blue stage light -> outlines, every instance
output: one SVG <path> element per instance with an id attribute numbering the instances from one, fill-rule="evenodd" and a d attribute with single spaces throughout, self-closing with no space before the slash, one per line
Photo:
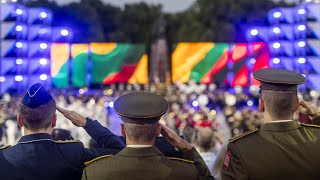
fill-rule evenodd
<path id="1" fill-rule="evenodd" d="M 114 102 L 112 101 L 110 102 L 109 103 L 109 107 L 113 108 L 114 106 Z"/>
<path id="2" fill-rule="evenodd" d="M 46 78 L 48 78 L 46 74 L 42 74 L 41 76 L 40 74 L 40 80 L 44 81 L 48 79 Z"/>
<path id="3" fill-rule="evenodd" d="M 298 61 L 298 63 L 302 64 L 306 63 L 306 58 L 299 58 Z"/>
<path id="4" fill-rule="evenodd" d="M 276 12 L 274 12 L 273 15 L 274 18 L 280 18 L 282 15 L 282 13 L 278 11 Z"/>
<path id="5" fill-rule="evenodd" d="M 274 44 L 273 42 L 273 48 L 278 49 L 282 46 L 281 45 L 279 42 L 275 42 Z"/>
<path id="6" fill-rule="evenodd" d="M 23 47 L 23 43 L 21 42 L 16 42 L 15 44 L 16 48 L 22 48 Z"/>
<path id="7" fill-rule="evenodd" d="M 251 58 L 250 61 L 251 64 L 255 64 L 256 63 L 256 59 L 255 58 Z"/>
<path id="8" fill-rule="evenodd" d="M 20 59 L 16 59 L 16 63 L 17 65 L 21 65 L 23 62 L 23 60 L 19 58 Z"/>
<path id="9" fill-rule="evenodd" d="M 17 25 L 15 28 L 15 29 L 17 32 L 21 32 L 23 29 L 24 28 L 20 25 Z"/>
<path id="10" fill-rule="evenodd" d="M 41 43 L 40 46 L 41 49 L 47 49 L 48 45 L 45 43 Z"/>
<path id="11" fill-rule="evenodd" d="M 18 8 L 18 9 L 15 10 L 15 13 L 18 15 L 22 15 L 23 14 L 23 10 Z"/>
<path id="12" fill-rule="evenodd" d="M 300 47 L 301 48 L 306 46 L 306 42 L 305 41 L 302 41 L 298 42 L 298 47 Z"/>
<path id="13" fill-rule="evenodd" d="M 252 29 L 250 32 L 251 35 L 254 36 L 258 35 L 259 31 L 256 29 Z"/>
<path id="14" fill-rule="evenodd" d="M 298 14 L 301 15 L 302 15 L 306 14 L 306 10 L 302 8 L 298 10 Z"/>
<path id="15" fill-rule="evenodd" d="M 303 31 L 306 30 L 306 26 L 302 24 L 303 25 L 299 25 L 298 28 L 299 31 Z"/>
<path id="16" fill-rule="evenodd" d="M 252 105 L 253 107 L 253 102 L 254 101 L 251 100 L 247 101 L 247 105 L 251 107 Z"/>
<path id="17" fill-rule="evenodd" d="M 43 12 L 40 13 L 40 17 L 44 19 L 47 18 L 47 13 L 43 11 Z"/>
<path id="18" fill-rule="evenodd" d="M 0 76 L 0 82 L 2 83 L 6 81 L 6 78 L 4 76 Z"/>
<path id="19" fill-rule="evenodd" d="M 192 104 L 193 107 L 198 107 L 199 105 L 198 101 L 193 101 Z"/>
<path id="20" fill-rule="evenodd" d="M 62 36 L 68 36 L 69 35 L 69 31 L 65 29 L 62 29 L 60 33 L 61 33 Z"/>
<path id="21" fill-rule="evenodd" d="M 23 80 L 23 76 L 19 75 L 15 76 L 15 81 L 17 81 L 18 82 Z"/>
<path id="22" fill-rule="evenodd" d="M 277 34 L 281 33 L 281 29 L 278 27 L 274 27 L 273 29 L 273 33 Z"/>
<path id="23" fill-rule="evenodd" d="M 46 28 L 42 28 L 38 31 L 40 32 L 38 33 L 42 35 L 47 33 L 47 29 Z"/>
<path id="24" fill-rule="evenodd" d="M 272 62 L 275 64 L 279 64 L 281 62 L 279 58 L 273 58 Z"/>
<path id="25" fill-rule="evenodd" d="M 47 59 L 43 58 L 42 57 L 39 61 L 40 64 L 42 65 L 46 65 L 48 61 Z"/>

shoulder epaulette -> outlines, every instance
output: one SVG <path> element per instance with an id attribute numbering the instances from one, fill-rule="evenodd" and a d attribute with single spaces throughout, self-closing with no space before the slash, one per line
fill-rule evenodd
<path id="1" fill-rule="evenodd" d="M 172 157 L 168 157 L 169 160 L 175 160 L 185 162 L 194 164 L 193 163 L 195 162 L 190 160 L 178 158 Z"/>
<path id="2" fill-rule="evenodd" d="M 242 134 L 238 136 L 234 137 L 229 140 L 229 142 L 233 142 L 241 138 L 251 134 L 257 131 L 259 129 L 255 129 L 255 130 L 250 131 Z"/>
<path id="3" fill-rule="evenodd" d="M 300 125 L 310 127 L 320 128 L 320 126 L 318 125 L 310 124 L 300 123 Z"/>
<path id="4" fill-rule="evenodd" d="M 54 142 L 59 144 L 72 143 L 79 143 L 82 141 L 76 140 L 69 140 L 65 141 L 54 141 Z"/>
<path id="5" fill-rule="evenodd" d="M 112 156 L 112 154 L 107 155 L 101 156 L 86 162 L 84 164 L 87 166 L 92 163 L 101 159 L 107 158 Z"/>
<path id="6" fill-rule="evenodd" d="M 11 145 L 7 145 L 0 147 L 0 151 L 1 150 L 11 147 Z"/>

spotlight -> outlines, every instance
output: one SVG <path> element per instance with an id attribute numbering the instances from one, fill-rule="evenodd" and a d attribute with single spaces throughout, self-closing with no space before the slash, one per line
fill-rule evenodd
<path id="1" fill-rule="evenodd" d="M 193 101 L 192 104 L 193 107 L 197 107 L 199 105 L 198 101 Z"/>
<path id="2" fill-rule="evenodd" d="M 15 10 L 16 15 L 22 15 L 23 14 L 23 10 L 18 8 L 18 9 Z"/>
<path id="3" fill-rule="evenodd" d="M 104 105 L 106 108 L 109 107 L 109 103 L 107 102 L 105 102 Z"/>
<path id="4" fill-rule="evenodd" d="M 16 63 L 17 65 L 21 65 L 23 62 L 23 60 L 21 59 L 16 59 Z"/>
<path id="5" fill-rule="evenodd" d="M 306 42 L 305 41 L 302 41 L 298 42 L 298 47 L 300 47 L 301 48 L 306 46 Z"/>
<path id="6" fill-rule="evenodd" d="M 15 45 L 17 48 L 22 48 L 23 47 L 23 43 L 21 42 L 16 42 Z"/>
<path id="7" fill-rule="evenodd" d="M 280 59 L 278 58 L 273 58 L 273 60 L 272 60 L 274 64 L 279 64 L 280 63 Z"/>
<path id="8" fill-rule="evenodd" d="M 254 101 L 251 100 L 247 101 L 247 105 L 251 107 L 252 105 L 253 107 L 253 102 Z"/>
<path id="9" fill-rule="evenodd" d="M 306 10 L 304 9 L 299 9 L 298 12 L 299 15 L 302 15 L 306 13 Z"/>
<path id="10" fill-rule="evenodd" d="M 254 36 L 258 35 L 259 31 L 256 29 L 252 29 L 250 32 L 252 36 Z"/>
<path id="11" fill-rule="evenodd" d="M 17 32 L 21 32 L 23 29 L 24 28 L 20 25 L 17 25 L 15 28 L 15 29 Z"/>
<path id="12" fill-rule="evenodd" d="M 274 44 L 273 42 L 273 48 L 278 49 L 282 46 L 281 45 L 279 42 L 275 42 Z"/>
<path id="13" fill-rule="evenodd" d="M 17 0 L 10 0 L 13 2 L 17 2 Z"/>
<path id="14" fill-rule="evenodd" d="M 302 64 L 306 63 L 306 58 L 299 58 L 298 61 L 298 63 Z"/>
<path id="15" fill-rule="evenodd" d="M 110 101 L 112 102 L 109 102 L 109 107 L 112 108 L 114 107 L 114 102 Z"/>
<path id="16" fill-rule="evenodd" d="M 278 11 L 279 12 L 274 12 L 273 15 L 274 18 L 280 18 L 282 14 L 282 13 Z"/>
<path id="17" fill-rule="evenodd" d="M 39 60 L 39 63 L 42 65 L 46 65 L 48 61 L 46 60 L 48 59 L 42 58 Z"/>
<path id="18" fill-rule="evenodd" d="M 311 0 L 306 0 L 306 2 L 311 2 Z"/>
<path id="19" fill-rule="evenodd" d="M 4 76 L 0 76 L 0 81 L 1 83 L 6 81 L 6 78 Z"/>
<path id="20" fill-rule="evenodd" d="M 1 0 L 2 3 L 6 3 L 6 0 Z"/>
<path id="21" fill-rule="evenodd" d="M 40 74 L 40 80 L 44 81 L 48 79 L 46 78 L 48 78 L 46 74 L 42 74 L 41 76 Z"/>
<path id="22" fill-rule="evenodd" d="M 306 26 L 302 24 L 303 25 L 299 25 L 298 28 L 299 31 L 303 31 L 306 30 Z"/>
<path id="23" fill-rule="evenodd" d="M 69 31 L 65 29 L 62 29 L 60 33 L 61 33 L 62 36 L 68 36 L 69 35 Z"/>
<path id="24" fill-rule="evenodd" d="M 256 63 L 256 59 L 255 58 L 251 58 L 250 61 L 251 64 L 255 64 Z"/>
<path id="25" fill-rule="evenodd" d="M 43 12 L 40 13 L 40 17 L 44 19 L 47 18 L 47 13 L 43 11 Z"/>
<path id="26" fill-rule="evenodd" d="M 18 82 L 23 80 L 23 76 L 19 75 L 15 76 L 15 81 L 19 81 Z"/>
<path id="27" fill-rule="evenodd" d="M 281 29 L 278 27 L 274 27 L 273 29 L 273 33 L 278 34 L 282 33 L 281 32 Z"/>
<path id="28" fill-rule="evenodd" d="M 40 46 L 41 49 L 47 49 L 48 45 L 45 43 L 41 43 Z"/>

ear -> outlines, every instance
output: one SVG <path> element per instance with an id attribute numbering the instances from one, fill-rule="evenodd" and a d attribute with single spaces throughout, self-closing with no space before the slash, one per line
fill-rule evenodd
<path id="1" fill-rule="evenodd" d="M 156 132 L 156 137 L 160 136 L 161 132 L 161 126 L 158 122 L 158 124 Z"/>
<path id="2" fill-rule="evenodd" d="M 298 97 L 296 99 L 296 105 L 294 111 L 297 111 L 299 109 L 300 105 L 300 101 Z"/>
<path id="3" fill-rule="evenodd" d="M 24 127 L 22 119 L 19 113 L 17 116 L 17 121 L 18 125 L 20 128 Z"/>
<path id="4" fill-rule="evenodd" d="M 126 137 L 125 129 L 124 124 L 121 124 L 121 133 L 123 137 Z"/>
<path id="5" fill-rule="evenodd" d="M 265 108 L 264 101 L 261 97 L 259 100 L 259 111 L 261 112 L 265 112 Z"/>
<path id="6" fill-rule="evenodd" d="M 55 114 L 52 119 L 52 128 L 56 127 L 56 124 L 57 118 L 56 114 Z"/>

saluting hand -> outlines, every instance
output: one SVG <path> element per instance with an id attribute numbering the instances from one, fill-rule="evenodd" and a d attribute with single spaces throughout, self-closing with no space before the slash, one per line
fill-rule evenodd
<path id="1" fill-rule="evenodd" d="M 161 133 L 166 140 L 172 145 L 177 148 L 181 150 L 190 150 L 194 147 L 192 145 L 183 139 L 178 135 L 166 126 L 161 124 Z"/>
<path id="2" fill-rule="evenodd" d="M 57 106 L 57 110 L 64 115 L 64 117 L 70 120 L 75 126 L 80 127 L 84 127 L 86 125 L 86 121 L 87 121 L 85 117 L 81 115 L 76 112 L 67 110 Z"/>
<path id="3" fill-rule="evenodd" d="M 298 112 L 303 114 L 307 115 L 313 119 L 318 117 L 320 116 L 320 112 L 317 109 L 317 108 L 312 105 L 308 102 L 301 99 L 298 101 L 300 101 L 300 105 L 298 109 Z"/>

